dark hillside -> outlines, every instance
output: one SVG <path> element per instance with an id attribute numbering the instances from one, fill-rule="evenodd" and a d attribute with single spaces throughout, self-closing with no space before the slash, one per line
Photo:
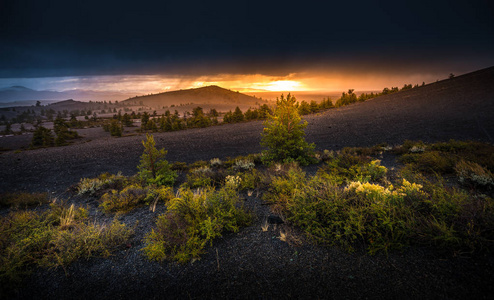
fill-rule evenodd
<path id="1" fill-rule="evenodd" d="M 417 88 L 375 98 L 365 102 L 352 105 L 333 110 L 319 116 L 308 116 L 309 123 L 307 134 L 310 140 L 316 143 L 319 147 L 332 148 L 343 146 L 365 146 L 383 142 L 394 143 L 400 143 L 405 139 L 429 141 L 456 139 L 472 139 L 494 143 L 494 71 L 493 67 L 450 79 L 441 81 Z"/>
<path id="2" fill-rule="evenodd" d="M 206 87 L 168 92 L 157 94 L 137 97 L 125 100 L 124 103 L 132 105 L 143 105 L 151 107 L 158 107 L 185 104 L 187 103 L 202 104 L 230 104 L 234 107 L 238 105 L 249 106 L 255 106 L 262 101 L 251 96 L 229 90 L 216 86 L 208 86 Z"/>

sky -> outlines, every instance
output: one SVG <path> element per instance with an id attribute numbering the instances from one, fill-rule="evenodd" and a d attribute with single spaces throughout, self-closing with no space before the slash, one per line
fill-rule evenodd
<path id="1" fill-rule="evenodd" d="M 62 90 L 81 89 L 104 91 L 117 91 L 143 94 L 204 86 L 213 84 L 240 91 L 334 91 L 352 88 L 359 90 L 379 90 L 386 86 L 402 86 L 406 83 L 426 83 L 446 78 L 451 73 L 458 75 L 494 65 L 494 11 L 492 1 L 318 1 L 260 1 L 256 0 L 216 1 L 156 1 L 32 0 L 0 0 L 0 87 L 20 85 L 39 90 Z"/>

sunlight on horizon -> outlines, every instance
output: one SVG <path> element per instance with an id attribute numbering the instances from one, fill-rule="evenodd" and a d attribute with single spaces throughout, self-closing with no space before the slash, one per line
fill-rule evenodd
<path id="1" fill-rule="evenodd" d="M 275 81 L 267 83 L 267 85 L 263 87 L 265 90 L 272 91 L 305 91 L 306 89 L 305 85 L 300 82 L 291 80 L 278 80 L 280 81 Z"/>
<path id="2" fill-rule="evenodd" d="M 292 73 L 280 76 L 260 74 L 220 74 L 195 76 L 191 75 L 119 75 L 77 76 L 34 78 L 6 78 L 0 79 L 0 88 L 18 85 L 37 90 L 67 91 L 74 90 L 84 90 L 100 92 L 115 92 L 133 96 L 159 93 L 184 89 L 197 88 L 214 85 L 227 89 L 244 93 L 281 92 L 312 92 L 345 91 L 349 89 L 360 91 L 382 90 L 384 87 L 401 86 L 406 83 L 417 84 L 434 81 L 439 78 L 431 74 L 414 74 L 398 76 L 391 74 L 353 74 L 338 72 L 313 73 L 308 72 L 304 73 Z"/>

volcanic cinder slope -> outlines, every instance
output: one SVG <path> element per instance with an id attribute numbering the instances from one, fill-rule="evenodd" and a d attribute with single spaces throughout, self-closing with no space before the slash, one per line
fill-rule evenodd
<path id="1" fill-rule="evenodd" d="M 430 142 L 457 139 L 477 140 L 492 143 L 494 135 L 494 67 L 486 69 L 405 91 L 376 98 L 365 102 L 330 110 L 321 114 L 308 116 L 304 118 L 310 123 L 305 132 L 307 140 L 316 144 L 318 150 L 329 149 L 339 149 L 346 146 L 367 146 L 385 142 L 396 145 L 407 139 Z M 94 177 L 103 172 L 114 172 L 121 171 L 126 175 L 134 174 L 143 148 L 141 142 L 144 135 L 119 138 L 104 138 L 68 146 L 24 151 L 20 153 L 8 152 L 0 154 L 0 192 L 18 190 L 59 192 L 76 183 L 83 177 Z M 259 144 L 263 123 L 259 121 L 174 132 L 154 133 L 158 147 L 164 147 L 168 152 L 167 160 L 190 162 L 259 152 L 263 149 Z"/>
<path id="2" fill-rule="evenodd" d="M 220 106 L 227 105 L 230 107 L 240 106 L 247 107 L 251 106 L 256 107 L 262 100 L 253 97 L 216 86 L 208 86 L 206 87 L 166 92 L 162 93 L 136 97 L 125 100 L 122 103 L 129 105 L 144 105 L 150 107 L 159 107 L 192 103 L 200 105 L 205 105 Z"/>

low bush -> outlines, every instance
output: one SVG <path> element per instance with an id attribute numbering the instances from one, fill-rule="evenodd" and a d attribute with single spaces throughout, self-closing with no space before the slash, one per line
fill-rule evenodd
<path id="1" fill-rule="evenodd" d="M 186 182 L 189 187 L 194 188 L 204 187 L 213 185 L 214 181 L 212 177 L 216 174 L 215 173 L 210 167 L 206 166 L 203 166 L 198 168 L 192 169 L 190 170 L 186 177 Z"/>
<path id="2" fill-rule="evenodd" d="M 218 158 L 214 158 L 210 160 L 210 163 L 211 167 L 216 168 L 221 167 L 222 165 L 222 161 Z"/>
<path id="3" fill-rule="evenodd" d="M 372 182 L 379 182 L 385 180 L 387 172 L 387 168 L 380 165 L 380 160 L 371 160 L 371 158 L 367 156 L 363 156 L 353 150 L 359 148 L 346 148 L 342 152 L 334 156 L 330 159 L 321 167 L 317 171 L 318 176 L 323 177 L 335 184 L 340 185 L 353 181 Z"/>
<path id="4" fill-rule="evenodd" d="M 450 174 L 454 172 L 455 161 L 456 157 L 437 151 L 427 151 L 422 153 L 416 154 L 418 153 L 405 154 L 400 157 L 400 161 L 406 164 L 410 164 L 417 170 L 422 172 L 429 173 Z"/>
<path id="5" fill-rule="evenodd" d="M 183 171 L 188 170 L 188 166 L 187 163 L 183 162 L 174 162 L 170 165 L 170 169 L 174 171 Z"/>
<path id="6" fill-rule="evenodd" d="M 248 159 L 238 159 L 240 160 L 236 160 L 234 165 L 233 168 L 234 170 L 239 171 L 247 171 L 252 169 L 255 167 L 255 163 L 252 160 Z"/>
<path id="7" fill-rule="evenodd" d="M 421 141 L 415 141 L 405 140 L 403 144 L 400 146 L 395 148 L 394 151 L 396 154 L 400 155 L 408 153 L 420 153 L 425 152 L 427 148 L 426 144 Z"/>
<path id="8" fill-rule="evenodd" d="M 0 206 L 19 208 L 24 208 L 44 204 L 50 201 L 47 193 L 32 193 L 21 192 L 17 193 L 5 193 L 0 195 Z"/>
<path id="9" fill-rule="evenodd" d="M 333 174 L 326 169 L 318 172 L 316 176 L 308 177 L 301 170 L 291 169 L 286 175 L 274 177 L 268 191 L 263 199 L 273 204 L 273 209 L 283 215 L 290 222 L 304 230 L 309 237 L 318 243 L 330 245 L 339 245 L 350 251 L 354 250 L 356 245 L 364 245 L 371 254 L 382 251 L 387 252 L 393 249 L 403 249 L 412 244 L 427 245 L 452 253 L 475 253 L 492 249 L 494 245 L 494 201 L 491 197 L 470 195 L 464 191 L 446 186 L 438 176 L 433 182 L 409 169 L 401 172 L 414 180 L 403 179 L 392 185 L 383 180 L 380 184 L 357 180 L 342 184 L 343 179 L 348 180 L 350 171 L 343 175 Z M 345 173 L 333 162 L 334 169 L 338 172 Z M 373 168 L 379 165 L 375 162 Z"/>
<path id="10" fill-rule="evenodd" d="M 443 142 L 427 145 L 421 142 L 406 141 L 403 146 L 396 148 L 395 152 L 401 156 L 400 161 L 408 165 L 421 172 L 428 173 L 453 174 L 455 171 L 455 166 L 462 160 L 469 162 L 476 163 L 490 172 L 494 172 L 494 146 L 485 143 L 469 141 L 459 141 L 451 140 L 448 142 Z M 421 150 L 414 151 L 414 147 Z"/>
<path id="11" fill-rule="evenodd" d="M 82 178 L 77 186 L 77 190 L 78 194 L 87 194 L 94 195 L 98 191 L 109 188 L 116 189 L 120 189 L 128 183 L 128 179 L 120 173 L 115 175 L 107 173 L 102 173 L 99 177 L 95 178 Z"/>
<path id="12" fill-rule="evenodd" d="M 238 173 L 238 174 L 242 180 L 241 181 L 240 186 L 240 190 L 257 190 L 267 188 L 271 180 L 270 179 L 267 175 L 261 172 L 256 169 L 252 169 L 252 170 L 246 172 Z"/>
<path id="13" fill-rule="evenodd" d="M 160 201 L 166 202 L 172 198 L 173 198 L 173 188 L 164 186 L 156 187 L 143 187 L 137 184 L 131 184 L 120 191 L 114 190 L 104 194 L 100 199 L 101 203 L 100 206 L 105 213 L 116 212 L 121 212 L 125 213 L 137 207 L 144 205 L 148 205 Z"/>
<path id="14" fill-rule="evenodd" d="M 460 183 L 464 184 L 468 184 L 479 187 L 486 188 L 490 188 L 494 187 L 494 175 L 490 171 L 483 168 L 483 167 L 476 163 L 461 160 L 456 164 L 455 168 L 458 179 Z"/>
<path id="15" fill-rule="evenodd" d="M 220 236 L 224 232 L 237 232 L 241 226 L 247 225 L 250 221 L 250 215 L 242 208 L 237 191 L 228 184 L 216 191 L 212 188 L 207 188 L 193 192 L 189 189 L 181 189 L 177 197 L 168 202 L 168 212 L 158 217 L 155 228 L 146 237 L 146 246 L 143 250 L 146 256 L 150 259 L 161 261 L 165 259 L 175 260 L 183 263 L 193 259 L 198 259 L 207 245 L 212 243 L 213 239 Z"/>
<path id="16" fill-rule="evenodd" d="M 273 205 L 273 209 L 276 211 L 285 211 L 287 208 L 288 202 L 298 190 L 304 187 L 307 180 L 306 174 L 297 166 L 291 166 L 285 174 L 281 174 L 272 178 L 272 180 L 268 190 L 263 196 L 263 200 Z"/>

